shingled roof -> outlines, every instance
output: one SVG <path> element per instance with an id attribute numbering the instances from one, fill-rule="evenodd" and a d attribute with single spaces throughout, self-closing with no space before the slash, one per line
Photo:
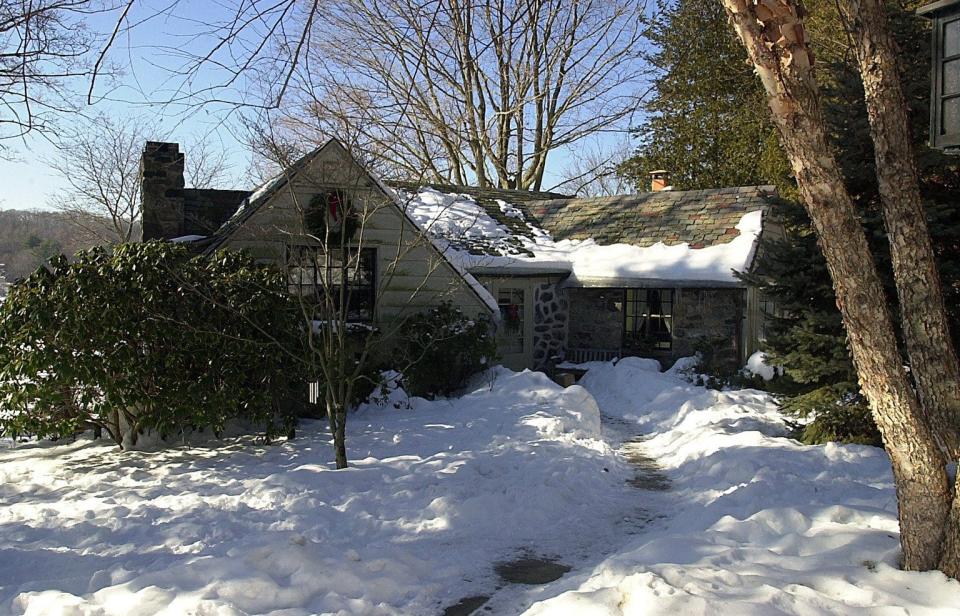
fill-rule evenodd
<path id="1" fill-rule="evenodd" d="M 528 191 L 492 188 L 483 188 L 449 184 L 394 181 L 387 184 L 409 196 L 416 194 L 427 188 L 449 195 L 465 195 L 471 199 L 492 219 L 511 233 L 511 237 L 505 238 L 496 247 L 488 245 L 483 242 L 470 241 L 466 238 L 460 238 L 464 248 L 475 254 L 530 254 L 522 245 L 519 238 L 523 237 L 533 239 L 536 232 L 526 221 L 533 221 L 529 205 L 556 200 L 569 200 L 574 198 L 565 194 L 542 191 Z M 509 215 L 509 210 L 501 204 L 507 204 L 520 210 L 523 216 Z M 504 248 L 510 248 L 505 253 Z"/>
<path id="2" fill-rule="evenodd" d="M 728 243 L 739 234 L 736 225 L 747 212 L 768 209 L 777 194 L 774 186 L 750 186 L 742 187 L 687 191 L 663 191 L 604 198 L 567 198 L 529 201 L 526 205 L 529 212 L 556 240 L 571 239 L 592 239 L 601 244 L 623 243 L 644 247 L 661 242 L 669 245 L 687 242 L 692 249 Z"/>

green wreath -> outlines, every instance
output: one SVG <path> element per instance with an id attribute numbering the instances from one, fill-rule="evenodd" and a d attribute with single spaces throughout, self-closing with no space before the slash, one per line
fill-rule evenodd
<path id="1" fill-rule="evenodd" d="M 332 242 L 338 243 L 342 240 L 352 238 L 358 227 L 357 217 L 350 202 L 342 191 L 334 190 L 315 195 L 311 200 L 305 214 L 305 224 L 307 232 L 321 240 L 325 238 Z"/>

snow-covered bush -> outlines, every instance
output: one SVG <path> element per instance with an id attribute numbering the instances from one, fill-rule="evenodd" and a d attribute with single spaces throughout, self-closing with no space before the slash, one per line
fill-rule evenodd
<path id="1" fill-rule="evenodd" d="M 469 318 L 449 302 L 443 302 L 438 307 L 414 316 L 405 323 L 396 340 L 396 367 L 402 370 L 404 387 L 409 394 L 429 398 L 448 394 L 462 387 L 469 377 L 486 368 L 496 356 L 496 346 L 489 322 Z"/>
<path id="2" fill-rule="evenodd" d="M 264 426 L 268 435 L 291 429 L 292 386 L 302 390 L 304 379 L 298 377 L 298 364 L 288 351 L 298 338 L 297 306 L 286 292 L 283 274 L 260 266 L 241 254 L 222 252 L 208 258 L 194 257 L 182 246 L 168 243 L 152 242 L 96 248 L 79 253 L 73 263 L 61 256 L 14 286 L 0 312 L 0 433 L 62 438 L 89 427 L 107 432 L 120 446 L 135 445 L 138 435 L 148 432 L 170 437 L 186 430 L 209 428 L 218 433 L 231 418 L 243 418 Z"/>

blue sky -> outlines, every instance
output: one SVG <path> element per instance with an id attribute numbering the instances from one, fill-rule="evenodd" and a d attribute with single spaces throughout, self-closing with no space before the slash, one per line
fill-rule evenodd
<path id="1" fill-rule="evenodd" d="M 87 115 L 102 114 L 115 117 L 142 117 L 159 128 L 157 137 L 182 142 L 207 135 L 212 147 L 228 152 L 235 183 L 244 184 L 250 156 L 242 144 L 242 135 L 231 112 L 221 106 L 209 105 L 188 110 L 183 106 L 158 104 L 170 99 L 179 83 L 166 69 L 179 66 L 182 62 L 170 48 L 197 49 L 210 41 L 184 35 L 225 18 L 226 8 L 215 0 L 161 2 L 151 0 L 136 3 L 128 16 L 129 31 L 121 33 L 112 47 L 107 60 L 121 70 L 115 79 L 98 80 L 92 105 L 84 104 L 90 83 L 88 79 L 72 81 L 69 85 L 83 103 L 82 112 Z M 46 209 L 49 197 L 64 185 L 62 181 L 43 161 L 57 153 L 49 139 L 34 132 L 24 140 L 9 144 L 14 151 L 14 160 L 0 160 L 0 209 Z M 115 12 L 91 17 L 86 25 L 93 31 L 110 32 L 120 13 Z M 192 22 L 174 16 L 174 12 L 179 15 L 189 15 Z"/>
<path id="2" fill-rule="evenodd" d="M 208 49 L 213 39 L 203 34 L 231 16 L 232 0 L 141 0 L 133 5 L 126 22 L 130 27 L 117 37 L 107 59 L 122 71 L 114 80 L 99 80 L 95 86 L 93 104 L 83 106 L 84 114 L 146 118 L 160 129 L 155 138 L 185 143 L 205 136 L 212 148 L 221 149 L 227 154 L 232 176 L 223 188 L 250 187 L 250 155 L 243 143 L 243 130 L 239 122 L 239 112 L 235 106 L 211 103 L 197 105 L 195 100 L 169 104 L 185 86 L 182 79 L 171 75 L 170 69 L 181 67 L 187 56 L 201 54 Z M 64 183 L 45 163 L 44 159 L 54 156 L 55 150 L 48 140 L 34 133 L 26 141 L 15 144 L 16 160 L 0 160 L 0 208 L 46 209 L 50 198 Z M 120 13 L 109 13 L 92 17 L 87 24 L 92 31 L 110 32 Z M 208 68 L 192 79 L 187 88 L 197 90 L 212 85 L 224 76 Z M 217 91 L 222 98 L 241 101 L 251 89 L 242 77 L 229 88 Z M 547 171 L 548 186 L 568 161 L 568 153 L 555 151 L 551 156 Z M 76 80 L 70 86 L 83 100 L 90 85 L 89 80 Z"/>

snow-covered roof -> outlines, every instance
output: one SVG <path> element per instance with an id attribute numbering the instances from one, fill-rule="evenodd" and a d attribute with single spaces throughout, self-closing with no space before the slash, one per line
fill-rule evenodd
<path id="1" fill-rule="evenodd" d="M 514 203 L 501 199 L 427 186 L 402 192 L 400 200 L 413 220 L 432 237 L 450 259 L 467 271 L 477 274 L 569 273 L 573 283 L 586 286 L 643 285 L 666 281 L 682 283 L 739 284 L 734 271 L 746 271 L 751 268 L 762 229 L 767 202 L 758 200 L 742 205 L 738 211 L 725 203 L 720 215 L 736 220 L 733 226 L 714 230 L 716 216 L 703 216 L 710 226 L 704 231 L 717 236 L 711 245 L 686 241 L 670 243 L 660 241 L 644 246 L 623 242 L 603 243 L 594 239 L 556 239 L 530 212 L 541 206 L 536 200 Z M 665 240 L 676 235 L 664 232 Z M 566 198 L 572 204 L 581 200 Z"/>
<path id="2" fill-rule="evenodd" d="M 648 286 L 660 283 L 732 285 L 740 284 L 733 271 L 749 271 L 752 267 L 757 243 L 776 192 L 772 186 L 761 186 L 689 191 L 665 191 L 601 198 L 576 198 L 556 193 L 392 182 L 388 186 L 371 175 L 372 180 L 420 227 L 494 312 L 495 304 L 472 275 L 515 275 L 548 274 L 570 276 L 570 283 L 586 286 Z M 206 253 L 214 250 L 323 148 L 318 148 L 251 193 L 233 214 L 205 244 Z"/>

